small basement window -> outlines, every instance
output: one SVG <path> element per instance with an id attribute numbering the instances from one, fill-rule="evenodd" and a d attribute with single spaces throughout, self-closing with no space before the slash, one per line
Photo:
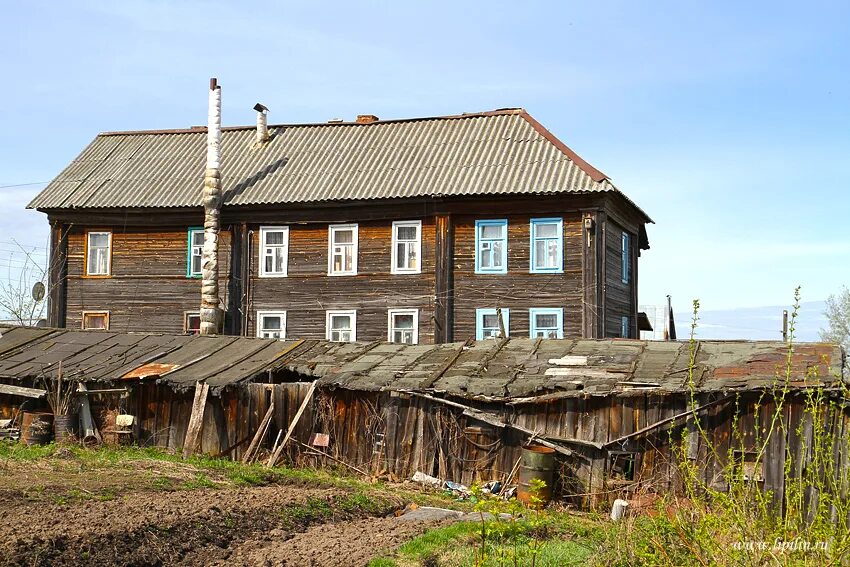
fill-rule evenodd
<path id="1" fill-rule="evenodd" d="M 609 471 L 609 479 L 613 480 L 634 481 L 636 474 L 636 461 L 637 453 L 633 452 L 616 451 L 609 453 L 608 469 Z"/>
<path id="2" fill-rule="evenodd" d="M 111 272 L 111 250 L 112 236 L 111 232 L 88 232 L 86 236 L 86 243 L 87 247 L 86 258 L 86 275 L 93 276 L 108 276 Z"/>
<path id="3" fill-rule="evenodd" d="M 192 335 L 196 335 L 200 333 L 200 312 L 184 312 L 184 333 Z"/>
<path id="4" fill-rule="evenodd" d="M 109 311 L 84 311 L 82 315 L 82 330 L 109 330 Z"/>
<path id="5" fill-rule="evenodd" d="M 476 309 L 476 340 L 481 340 L 501 338 L 497 309 Z M 506 336 L 509 336 L 509 309 L 503 308 L 501 312 Z"/>
<path id="6" fill-rule="evenodd" d="M 563 308 L 533 308 L 529 310 L 530 322 L 530 338 L 559 339 L 563 338 Z"/>
<path id="7" fill-rule="evenodd" d="M 257 311 L 257 336 L 262 338 L 285 339 L 286 327 L 286 312 L 282 311 L 278 312 L 262 311 Z"/>
<path id="8" fill-rule="evenodd" d="M 393 343 L 408 344 L 418 344 L 418 309 L 395 309 L 388 312 L 389 326 L 388 341 Z"/>
<path id="9" fill-rule="evenodd" d="M 733 450 L 733 459 L 737 477 L 742 480 L 749 481 L 764 482 L 764 477 L 763 471 L 764 465 L 763 461 L 757 462 L 758 455 L 757 452 L 751 451 Z"/>
<path id="10" fill-rule="evenodd" d="M 188 231 L 188 263 L 187 276 L 192 278 L 201 277 L 202 273 L 202 261 L 204 236 L 204 232 L 203 228 L 190 228 Z"/>
<path id="11" fill-rule="evenodd" d="M 326 339 L 330 341 L 339 342 L 352 342 L 356 341 L 356 311 L 351 310 L 347 311 L 326 311 Z"/>

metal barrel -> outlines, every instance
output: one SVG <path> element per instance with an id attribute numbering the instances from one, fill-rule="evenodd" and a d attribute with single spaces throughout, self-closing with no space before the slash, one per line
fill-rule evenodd
<path id="1" fill-rule="evenodd" d="M 78 416 L 75 414 L 61 416 L 59 415 L 54 416 L 53 427 L 55 435 L 55 439 L 57 443 L 64 442 L 68 442 L 76 440 L 78 431 L 77 432 Z"/>
<path id="2" fill-rule="evenodd" d="M 21 432 L 21 441 L 25 444 L 29 445 L 38 444 L 46 444 L 50 442 L 53 434 L 53 414 L 42 412 L 23 412 Z"/>
<path id="3" fill-rule="evenodd" d="M 523 502 L 530 505 L 533 494 L 532 481 L 536 479 L 544 481 L 545 485 L 541 490 L 537 491 L 536 495 L 544 504 L 550 502 L 553 492 L 555 460 L 555 450 L 548 447 L 538 446 L 523 448 L 522 459 L 522 464 L 519 471 L 519 485 L 517 491 L 517 497 Z"/>

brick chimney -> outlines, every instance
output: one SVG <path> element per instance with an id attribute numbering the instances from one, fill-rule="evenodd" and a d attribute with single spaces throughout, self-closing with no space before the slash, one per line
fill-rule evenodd
<path id="1" fill-rule="evenodd" d="M 362 115 L 357 115 L 356 122 L 360 124 L 366 124 L 375 122 L 379 120 L 377 116 L 369 114 L 364 114 Z"/>

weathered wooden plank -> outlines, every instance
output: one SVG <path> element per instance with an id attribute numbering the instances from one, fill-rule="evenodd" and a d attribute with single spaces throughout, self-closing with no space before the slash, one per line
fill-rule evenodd
<path id="1" fill-rule="evenodd" d="M 284 437 L 278 448 L 270 457 L 266 464 L 267 467 L 272 467 L 277 463 L 283 450 L 293 433 L 308 404 L 312 403 L 312 399 L 316 386 L 316 381 L 313 381 L 310 386 L 299 408 L 291 421 Z"/>
<path id="2" fill-rule="evenodd" d="M 183 456 L 184 459 L 188 458 L 195 450 L 198 444 L 200 432 L 203 424 L 203 415 L 209 390 L 209 386 L 203 382 L 196 382 L 195 394 L 190 417 L 188 425 L 186 438 L 184 443 Z"/>

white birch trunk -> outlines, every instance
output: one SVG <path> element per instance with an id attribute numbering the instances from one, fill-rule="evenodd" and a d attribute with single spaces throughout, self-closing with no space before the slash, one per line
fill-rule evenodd
<path id="1" fill-rule="evenodd" d="M 222 196 L 220 173 L 221 105 L 221 90 L 219 86 L 210 89 L 209 100 L 207 143 L 207 160 L 203 190 L 204 222 L 204 241 L 202 251 L 202 281 L 200 319 L 200 335 L 212 335 L 221 333 L 223 325 L 223 314 L 220 308 L 219 291 L 218 242 L 220 227 L 220 211 Z"/>

